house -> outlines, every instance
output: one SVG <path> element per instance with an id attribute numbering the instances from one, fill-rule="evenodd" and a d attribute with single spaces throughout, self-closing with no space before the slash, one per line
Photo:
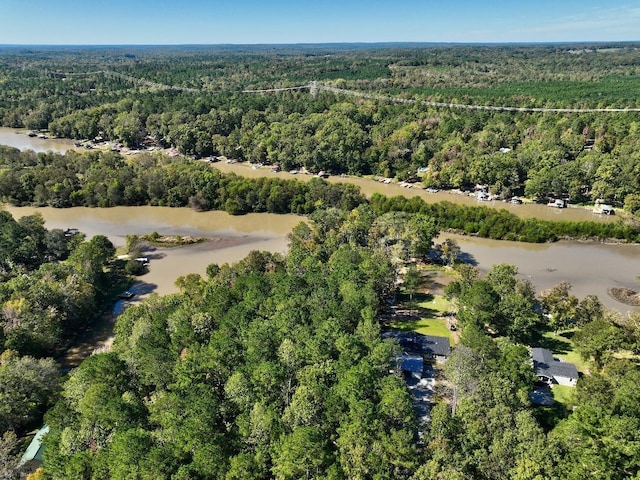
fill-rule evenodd
<path id="1" fill-rule="evenodd" d="M 551 384 L 558 384 L 562 385 L 575 386 L 579 377 L 578 372 L 574 364 L 561 361 L 553 357 L 553 353 L 547 349 L 541 348 L 532 348 L 531 353 L 534 371 L 539 380 Z"/>
<path id="2" fill-rule="evenodd" d="M 444 362 L 450 353 L 450 343 L 449 338 L 429 335 L 425 335 L 415 332 L 408 332 L 396 330 L 388 330 L 383 333 L 383 338 L 391 338 L 397 341 L 403 352 L 413 355 L 418 355 L 427 360 L 432 359 L 439 363 Z"/>
<path id="3" fill-rule="evenodd" d="M 429 335 L 422 335 L 422 345 L 424 353 L 427 357 L 432 358 L 439 363 L 445 362 L 451 351 L 449 338 Z"/>
<path id="4" fill-rule="evenodd" d="M 396 361 L 397 369 L 414 377 L 418 379 L 422 378 L 424 367 L 424 360 L 422 356 L 403 353 L 403 354 L 396 356 Z"/>

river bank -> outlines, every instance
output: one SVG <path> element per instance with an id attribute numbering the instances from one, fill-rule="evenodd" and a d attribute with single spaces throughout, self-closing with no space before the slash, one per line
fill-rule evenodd
<path id="1" fill-rule="evenodd" d="M 497 200 L 482 201 L 461 191 L 428 191 L 415 184 L 391 181 L 380 182 L 372 178 L 345 176 L 329 176 L 325 179 L 331 183 L 349 183 L 358 187 L 365 196 L 370 197 L 376 193 L 387 197 L 402 196 L 409 198 L 418 196 L 428 203 L 448 202 L 460 205 L 475 206 L 484 206 L 497 209 L 504 209 L 524 219 L 533 218 L 551 221 L 572 221 L 615 222 L 620 216 L 595 214 L 592 208 L 571 205 L 567 208 L 553 208 L 543 204 L 528 203 L 524 204 L 514 204 Z M 27 132 L 0 126 L 0 143 L 22 149 L 30 148 L 38 152 L 50 150 L 56 152 L 63 153 L 71 149 L 85 151 L 85 147 L 75 147 L 73 140 L 63 139 L 44 139 L 27 137 Z M 300 172 L 296 173 L 279 171 L 275 172 L 268 166 L 260 166 L 247 163 L 218 161 L 209 165 L 224 173 L 233 173 L 240 176 L 251 178 L 270 176 L 307 182 L 314 176 Z M 121 151 L 122 154 L 133 155 L 144 152 L 149 153 L 156 152 L 173 157 L 179 153 L 174 149 L 162 149 L 154 147 L 147 151 Z M 109 150 L 114 146 L 108 143 L 89 147 Z"/>
<path id="2" fill-rule="evenodd" d="M 158 253 L 158 258 L 151 258 L 150 272 L 140 279 L 148 284 L 149 289 L 160 294 L 177 292 L 174 281 L 179 277 L 191 273 L 205 275 L 207 264 L 235 262 L 243 258 L 252 250 L 266 250 L 274 252 L 285 252 L 287 248 L 287 235 L 304 217 L 292 215 L 260 214 L 232 216 L 222 212 L 196 212 L 188 208 L 145 207 L 116 207 L 105 209 L 78 207 L 66 209 L 22 207 L 3 207 L 16 217 L 41 212 L 48 228 L 77 228 L 90 236 L 98 234 L 106 235 L 116 246 L 124 245 L 127 233 L 148 234 L 155 231 L 170 235 L 180 234 L 198 237 L 245 238 L 247 242 L 215 249 L 210 242 L 172 249 Z M 573 293 L 582 298 L 590 294 L 596 294 L 606 306 L 624 313 L 640 310 L 615 301 L 606 291 L 612 286 L 636 289 L 638 284 L 636 277 L 640 271 L 640 245 L 622 244 L 583 243 L 567 241 L 543 244 L 521 243 L 444 233 L 435 241 L 442 242 L 446 237 L 455 239 L 463 251 L 463 259 L 475 265 L 482 271 L 488 271 L 494 264 L 509 263 L 517 266 L 522 277 L 531 280 L 538 293 L 564 280 L 572 282 Z"/>

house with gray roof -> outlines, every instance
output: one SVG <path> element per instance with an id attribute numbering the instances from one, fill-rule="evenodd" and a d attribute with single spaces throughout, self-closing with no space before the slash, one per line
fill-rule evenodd
<path id="1" fill-rule="evenodd" d="M 429 335 L 425 335 L 412 331 L 388 330 L 382 333 L 383 338 L 391 338 L 397 341 L 403 352 L 422 356 L 426 359 L 432 359 L 439 363 L 444 362 L 450 354 L 450 343 L 449 338 Z"/>
<path id="2" fill-rule="evenodd" d="M 532 348 L 531 353 L 534 371 L 539 380 L 550 384 L 554 383 L 562 385 L 575 386 L 579 377 L 578 371 L 574 364 L 561 361 L 553 356 L 552 352 L 543 348 Z"/>

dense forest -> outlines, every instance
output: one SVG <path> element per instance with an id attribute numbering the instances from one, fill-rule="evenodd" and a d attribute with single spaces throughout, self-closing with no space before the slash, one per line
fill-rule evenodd
<path id="1" fill-rule="evenodd" d="M 279 164 L 286 169 L 304 167 L 315 172 L 370 174 L 406 179 L 425 168 L 424 185 L 439 188 L 464 188 L 477 184 L 488 185 L 493 194 L 522 195 L 543 200 L 548 196 L 590 203 L 599 199 L 634 212 L 640 209 L 638 112 L 554 112 L 473 110 L 428 106 L 421 101 L 528 108 L 562 108 L 585 109 L 640 107 L 636 93 L 640 85 L 640 51 L 635 44 L 610 45 L 462 46 L 377 46 L 255 47 L 7 48 L 0 50 L 0 125 L 36 130 L 47 129 L 56 136 L 87 140 L 99 138 L 136 148 L 152 144 L 177 147 L 182 153 L 195 156 L 224 155 L 238 159 Z M 300 86 L 305 88 L 268 93 L 244 91 Z M 323 87 L 346 89 L 365 98 L 328 90 Z M 395 101 L 366 97 L 370 94 L 393 97 Z"/>
<path id="2" fill-rule="evenodd" d="M 365 204 L 349 212 L 336 209 L 317 210 L 309 224 L 300 224 L 290 234 L 290 251 L 286 256 L 254 252 L 236 265 L 209 265 L 206 279 L 194 274 L 178 280 L 181 293 L 151 299 L 129 309 L 118 320 L 113 351 L 93 355 L 72 372 L 45 418 L 52 431 L 45 439 L 44 465 L 34 478 L 115 478 L 290 479 L 313 478 L 350 479 L 527 479 L 634 478 L 640 471 L 639 369 L 628 354 L 640 350 L 638 323 L 625 323 L 590 297 L 579 302 L 563 284 L 536 298 L 528 281 L 516 278 L 517 270 L 507 264 L 494 267 L 485 277 L 463 263 L 446 292 L 459 308 L 460 342 L 442 370 L 441 388 L 427 424 L 420 425 L 401 376 L 389 371 L 398 345 L 382 338 L 378 316 L 394 292 L 397 272 L 408 258 L 425 259 L 437 232 L 433 220 L 423 214 L 389 213 L 378 216 Z M 575 344 L 592 371 L 578 382 L 574 397 L 575 411 L 532 406 L 528 396 L 534 380 L 527 349 L 541 332 L 565 327 L 575 321 Z M 539 301 L 550 315 L 542 317 L 533 306 Z"/>
<path id="3" fill-rule="evenodd" d="M 637 228 L 628 223 L 554 222 L 521 219 L 505 211 L 375 195 L 369 200 L 353 185 L 228 176 L 193 158 L 217 155 L 292 168 L 410 179 L 420 168 L 425 187 L 464 188 L 485 183 L 493 193 L 543 199 L 550 196 L 588 202 L 599 199 L 640 212 L 640 157 L 637 112 L 559 112 L 476 110 L 432 106 L 420 101 L 530 108 L 638 108 L 640 61 L 638 45 L 463 46 L 415 46 L 24 48 L 0 48 L 0 124 L 76 139 L 90 146 L 107 139 L 115 150 L 176 147 L 185 157 L 146 153 L 127 157 L 111 151 L 39 153 L 0 147 L 0 197 L 15 205 L 79 206 L 156 205 L 224 210 L 235 215 L 251 212 L 297 213 L 309 216 L 290 233 L 287 255 L 253 252 L 235 265 L 208 265 L 206 278 L 194 274 L 178 279 L 179 294 L 153 296 L 118 317 L 112 350 L 92 355 L 71 372 L 62 371 L 54 359 L 109 306 L 131 279 L 108 238 L 47 229 L 39 215 L 15 218 L 0 209 L 0 478 L 20 479 L 19 439 L 45 421 L 52 431 L 45 437 L 44 463 L 31 479 L 282 479 L 519 480 L 638 479 L 640 474 L 640 316 L 607 312 L 596 297 L 576 298 L 566 282 L 535 295 L 534 287 L 510 265 L 496 265 L 485 275 L 458 260 L 455 242 L 433 243 L 440 231 L 448 229 L 486 237 L 538 242 L 564 237 L 639 240 Z M 413 297 L 422 273 L 431 268 L 446 270 L 452 279 L 444 291 L 457 324 L 456 345 L 445 365 L 437 368 L 437 388 L 427 421 L 419 419 L 396 361 L 399 345 L 381 335 L 394 303 Z M 553 406 L 534 405 L 530 396 L 535 380 L 528 347 L 569 345 L 584 367 L 575 389 Z M 274 92 L 254 92 L 276 87 L 297 89 Z"/>
<path id="4" fill-rule="evenodd" d="M 10 454 L 16 447 L 16 434 L 21 435 L 41 424 L 44 411 L 55 403 L 62 383 L 59 365 L 51 358 L 60 354 L 78 334 L 89 328 L 104 309 L 110 306 L 115 296 L 128 282 L 124 262 L 118 262 L 114 257 L 115 248 L 106 237 L 98 236 L 86 241 L 83 234 L 45 229 L 43 219 L 40 215 L 25 216 L 16 221 L 7 211 L 0 211 L 0 476 L 8 479 L 7 467 L 14 464 Z"/>

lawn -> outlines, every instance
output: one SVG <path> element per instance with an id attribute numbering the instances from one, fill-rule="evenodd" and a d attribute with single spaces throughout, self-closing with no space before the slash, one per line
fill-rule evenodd
<path id="1" fill-rule="evenodd" d="M 567 409 L 567 410 L 571 411 L 574 405 L 573 396 L 575 391 L 575 387 L 556 384 L 552 386 L 552 393 L 555 401 L 564 405 Z"/>
<path id="2" fill-rule="evenodd" d="M 391 324 L 392 328 L 405 331 L 414 331 L 421 334 L 445 337 L 449 338 L 450 342 L 454 344 L 454 338 L 453 334 L 446 325 L 446 321 L 444 318 L 434 317 L 429 318 L 422 318 L 418 320 L 408 320 L 395 322 Z"/>
<path id="3" fill-rule="evenodd" d="M 589 366 L 587 362 L 581 358 L 579 354 L 574 350 L 574 346 L 571 338 L 574 332 L 572 331 L 564 331 L 557 334 L 557 335 L 552 332 L 545 332 L 542 340 L 549 343 L 546 345 L 539 345 L 550 350 L 553 352 L 555 357 L 564 361 L 574 364 L 580 373 L 585 374 L 589 372 Z"/>
<path id="4" fill-rule="evenodd" d="M 417 306 L 421 309 L 436 313 L 440 315 L 444 315 L 450 311 L 451 307 L 450 303 L 444 296 L 438 295 L 426 295 L 422 302 L 417 303 Z"/>
<path id="5" fill-rule="evenodd" d="M 451 343 L 455 343 L 455 338 L 449 327 L 447 320 L 444 316 L 451 308 L 450 304 L 443 296 L 435 295 L 419 294 L 414 296 L 414 302 L 411 304 L 416 308 L 418 318 L 412 318 L 391 323 L 391 327 L 401 330 L 408 331 L 415 331 L 422 334 L 446 337 L 450 339 Z"/>

